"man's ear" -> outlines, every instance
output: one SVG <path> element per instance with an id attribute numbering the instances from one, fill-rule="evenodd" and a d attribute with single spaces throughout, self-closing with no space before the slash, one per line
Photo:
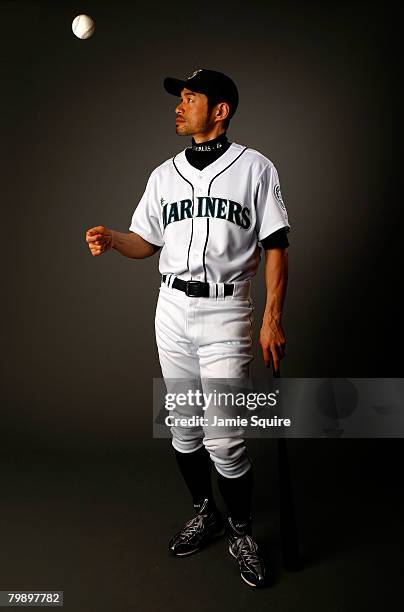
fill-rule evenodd
<path id="1" fill-rule="evenodd" d="M 230 109 L 229 105 L 225 102 L 223 102 L 218 104 L 216 109 L 215 116 L 218 120 L 225 120 L 229 115 Z"/>

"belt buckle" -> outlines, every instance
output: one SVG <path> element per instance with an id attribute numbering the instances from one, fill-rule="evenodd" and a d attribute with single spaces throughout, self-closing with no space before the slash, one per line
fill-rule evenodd
<path id="1" fill-rule="evenodd" d="M 188 280 L 190 281 L 186 281 L 186 287 L 185 292 L 187 296 L 192 297 L 201 297 L 202 287 L 202 285 L 200 281 L 194 280 Z"/>

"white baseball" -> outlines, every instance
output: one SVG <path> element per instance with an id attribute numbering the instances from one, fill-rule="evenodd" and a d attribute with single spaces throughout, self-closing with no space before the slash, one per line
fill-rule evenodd
<path id="1" fill-rule="evenodd" d="M 90 16 L 83 14 L 76 16 L 72 23 L 72 30 L 76 37 L 83 39 L 87 39 L 93 35 L 95 29 L 95 25 L 93 20 Z"/>

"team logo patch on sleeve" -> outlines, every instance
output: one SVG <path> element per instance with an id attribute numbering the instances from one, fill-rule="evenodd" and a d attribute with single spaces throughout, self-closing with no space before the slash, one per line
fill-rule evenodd
<path id="1" fill-rule="evenodd" d="M 275 184 L 273 189 L 274 195 L 276 199 L 279 203 L 282 208 L 286 211 L 286 210 L 282 197 L 280 186 L 279 184 Z"/>

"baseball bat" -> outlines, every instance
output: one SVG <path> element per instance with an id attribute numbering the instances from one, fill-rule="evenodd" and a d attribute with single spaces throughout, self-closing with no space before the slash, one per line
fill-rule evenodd
<path id="1" fill-rule="evenodd" d="M 278 437 L 278 472 L 280 503 L 280 529 L 281 545 L 283 564 L 286 569 L 295 571 L 301 568 L 302 564 L 302 560 L 299 550 L 299 542 L 296 518 L 293 492 L 291 478 L 287 442 L 286 438 Z M 273 378 L 281 378 L 280 371 L 280 364 L 277 370 L 273 369 Z"/>

